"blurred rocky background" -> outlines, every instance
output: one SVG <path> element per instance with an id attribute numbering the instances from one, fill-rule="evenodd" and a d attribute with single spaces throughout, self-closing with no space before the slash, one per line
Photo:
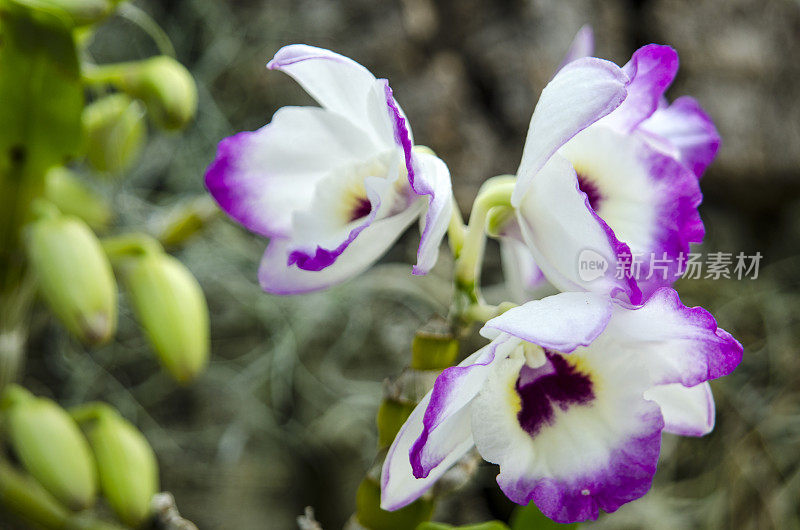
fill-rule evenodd
<path id="1" fill-rule="evenodd" d="M 709 235 L 701 250 L 764 255 L 758 280 L 685 280 L 678 286 L 685 303 L 705 305 L 745 346 L 745 362 L 733 376 L 713 384 L 718 403 L 718 429 L 702 440 L 665 436 L 663 459 L 652 493 L 595 524 L 606 528 L 799 528 L 800 520 L 800 279 L 800 3 L 796 0 L 605 0 L 601 2 L 552 0 L 229 0 L 135 1 L 164 28 L 200 86 L 200 103 L 197 121 L 184 135 L 153 135 L 140 164 L 122 184 L 108 186 L 118 215 L 129 225 L 154 226 L 169 209 L 189 197 L 203 193 L 203 174 L 222 136 L 263 126 L 278 107 L 313 103 L 286 75 L 265 71 L 265 63 L 282 45 L 299 42 L 330 48 L 353 58 L 390 82 L 411 121 L 417 142 L 434 148 L 450 165 L 459 204 L 466 210 L 484 178 L 516 171 L 532 108 L 578 28 L 588 22 L 595 28 L 598 55 L 623 65 L 638 46 L 651 42 L 671 44 L 681 54 L 681 72 L 667 96 L 694 95 L 713 117 L 723 138 L 721 153 L 702 181 L 706 197 L 702 211 Z M 374 417 L 384 378 L 395 376 L 406 362 L 413 330 L 446 305 L 448 292 L 433 280 L 410 277 L 409 266 L 390 263 L 411 260 L 416 236 L 411 235 L 364 279 L 321 294 L 281 299 L 259 292 L 255 271 L 265 243 L 223 218 L 178 254 L 201 281 L 209 300 L 212 324 L 212 363 L 205 375 L 189 388 L 176 388 L 158 369 L 129 315 L 122 311 L 118 342 L 87 355 L 53 321 L 36 322 L 25 383 L 33 392 L 53 396 L 65 406 L 99 398 L 110 402 L 144 431 L 160 458 L 163 487 L 174 493 L 182 513 L 203 529 L 279 529 L 295 527 L 295 518 L 310 504 L 325 529 L 340 528 L 353 511 L 355 488 L 375 453 Z M 507 517 L 512 508 L 493 484 L 494 468 L 485 464 L 475 481 L 440 507 L 437 519 L 460 524 Z M 127 18 L 110 20 L 96 36 L 90 50 L 97 63 L 140 58 L 157 52 L 150 38 Z M 495 248 L 490 248 L 485 283 L 501 281 Z M 445 257 L 438 269 L 448 271 Z"/>

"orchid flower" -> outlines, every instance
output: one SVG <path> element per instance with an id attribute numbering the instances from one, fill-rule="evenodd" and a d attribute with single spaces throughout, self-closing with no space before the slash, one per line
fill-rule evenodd
<path id="1" fill-rule="evenodd" d="M 424 494 L 451 466 L 474 446 L 485 460 L 499 465 L 498 484 L 507 497 L 520 505 L 533 501 L 546 516 L 562 524 L 597 518 L 600 509 L 611 513 L 622 505 L 643 496 L 650 488 L 659 456 L 662 431 L 689 436 L 701 436 L 713 430 L 714 404 L 708 381 L 729 374 L 742 359 L 742 346 L 702 308 L 685 308 L 672 288 L 661 288 L 645 304 L 636 306 L 594 292 L 567 292 L 527 303 L 487 322 L 480 334 L 492 341 L 457 366 L 445 369 L 402 427 L 388 453 L 382 469 L 382 508 L 396 511 Z"/>
<path id="2" fill-rule="evenodd" d="M 278 110 L 270 123 L 253 132 L 243 132 L 220 141 L 216 158 L 206 173 L 206 187 L 226 213 L 249 230 L 270 239 L 259 269 L 259 281 L 264 290 L 278 294 L 296 294 L 322 289 L 361 273 L 383 255 L 412 222 L 421 217 L 421 237 L 414 274 L 426 274 L 436 262 L 439 246 L 452 212 L 452 195 L 449 172 L 445 164 L 427 150 L 414 148 L 412 131 L 386 80 L 375 78 L 366 68 L 350 59 L 327 50 L 304 45 L 282 47 L 266 67 L 283 71 L 295 79 L 322 107 L 285 107 Z"/>
<path id="3" fill-rule="evenodd" d="M 603 292 L 637 303 L 661 287 L 670 285 L 681 275 L 690 243 L 703 240 L 704 228 L 697 209 L 702 197 L 697 180 L 718 151 L 719 137 L 710 118 L 691 97 L 682 97 L 669 106 L 662 95 L 674 78 L 678 67 L 678 55 L 672 47 L 652 44 L 639 49 L 622 69 L 628 78 L 626 99 L 611 113 L 599 120 L 566 130 L 553 125 L 571 120 L 570 113 L 556 103 L 567 96 L 557 89 L 564 71 L 593 51 L 591 31 L 588 27 L 581 29 L 565 59 L 565 65 L 544 90 L 533 115 L 518 175 L 518 183 L 510 202 L 518 209 L 518 229 L 526 246 L 515 245 L 504 251 L 514 263 L 530 262 L 525 268 L 505 266 L 515 285 L 533 283 L 540 271 L 552 284 L 562 291 L 588 290 Z M 599 274 L 581 268 L 593 260 L 605 267 Z"/>

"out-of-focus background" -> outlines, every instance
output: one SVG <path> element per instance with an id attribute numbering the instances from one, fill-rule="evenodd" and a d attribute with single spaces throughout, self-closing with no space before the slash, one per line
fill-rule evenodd
<path id="1" fill-rule="evenodd" d="M 606 0 L 602 2 L 550 0 L 330 0 L 135 1 L 164 28 L 200 87 L 197 121 L 182 135 L 153 134 L 142 159 L 127 179 L 106 188 L 124 225 L 149 227 L 178 202 L 203 193 L 203 175 L 221 137 L 263 126 L 279 106 L 314 104 L 286 75 L 265 70 L 265 64 L 282 45 L 299 42 L 327 47 L 351 57 L 390 82 L 413 127 L 417 142 L 431 147 L 449 164 L 459 204 L 466 210 L 484 178 L 516 171 L 532 108 L 578 28 L 586 22 L 594 26 L 598 55 L 623 65 L 638 46 L 651 42 L 671 44 L 680 53 L 681 71 L 667 96 L 694 95 L 715 120 L 723 140 L 720 155 L 702 180 L 707 238 L 701 250 L 764 255 L 757 280 L 684 280 L 677 286 L 686 304 L 704 306 L 745 345 L 744 363 L 733 375 L 712 384 L 717 400 L 717 428 L 702 440 L 665 436 L 662 460 L 652 492 L 591 526 L 613 528 L 800 528 L 800 116 L 800 3 L 796 0 Z M 355 489 L 376 452 L 374 418 L 385 378 L 396 376 L 407 362 L 412 332 L 447 305 L 449 292 L 434 279 L 410 277 L 416 238 L 412 233 L 367 276 L 323 293 L 291 298 L 268 296 L 257 287 L 256 268 L 265 243 L 222 218 L 177 254 L 201 281 L 211 309 L 212 363 L 191 387 L 179 389 L 158 369 L 123 303 L 117 341 L 88 355 L 54 321 L 43 317 L 34 323 L 24 385 L 67 406 L 99 398 L 110 402 L 141 428 L 159 455 L 163 488 L 172 492 L 182 513 L 202 529 L 285 529 L 310 504 L 325 529 L 340 528 L 353 511 Z M 464 523 L 507 517 L 512 507 L 492 483 L 496 470 L 486 463 L 468 486 L 441 504 L 436 519 Z M 97 63 L 142 58 L 157 52 L 148 36 L 124 18 L 114 18 L 101 28 L 89 50 Z M 496 247 L 489 247 L 485 284 L 502 281 Z M 443 255 L 437 272 L 447 274 L 450 261 Z"/>

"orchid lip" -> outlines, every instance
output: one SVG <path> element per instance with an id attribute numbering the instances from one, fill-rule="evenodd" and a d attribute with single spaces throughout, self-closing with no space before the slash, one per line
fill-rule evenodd
<path id="1" fill-rule="evenodd" d="M 535 437 L 542 428 L 555 422 L 556 408 L 566 412 L 571 406 L 590 405 L 594 398 L 593 383 L 589 375 L 581 371 L 557 351 L 545 350 L 546 361 L 543 365 L 533 368 L 526 364 L 522 366 L 514 389 L 520 401 L 517 417 L 521 426 L 531 437 Z"/>
<path id="2" fill-rule="evenodd" d="M 588 177 L 578 172 L 577 174 L 579 190 L 586 194 L 589 204 L 593 210 L 598 211 L 599 208 L 604 198 L 597 184 Z"/>

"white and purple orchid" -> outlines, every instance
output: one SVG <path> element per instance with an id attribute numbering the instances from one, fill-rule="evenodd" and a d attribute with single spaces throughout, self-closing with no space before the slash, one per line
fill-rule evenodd
<path id="1" fill-rule="evenodd" d="M 681 256 L 689 253 L 689 244 L 703 240 L 704 228 L 697 209 L 702 197 L 697 180 L 717 153 L 720 140 L 711 120 L 694 99 L 684 96 L 668 106 L 663 94 L 674 78 L 678 67 L 678 55 L 672 47 L 653 44 L 640 48 L 619 72 L 619 85 L 605 88 L 618 94 L 613 108 L 597 105 L 592 112 L 577 116 L 587 105 L 568 105 L 583 88 L 567 85 L 569 72 L 594 49 L 590 28 L 580 30 L 561 68 L 543 92 L 532 117 L 512 202 L 518 210 L 516 231 L 526 246 L 517 245 L 504 252 L 516 262 L 531 262 L 527 267 L 507 266 L 514 285 L 530 285 L 536 281 L 539 267 L 546 278 L 561 291 L 586 290 L 609 293 L 637 304 L 661 287 L 670 285 L 683 273 Z M 586 252 L 607 264 L 601 275 L 583 274 L 580 269 Z M 601 99 L 594 91 L 583 96 Z"/>
<path id="2" fill-rule="evenodd" d="M 486 461 L 499 465 L 498 485 L 511 500 L 522 505 L 533 501 L 545 515 L 558 522 L 565 523 L 596 519 L 600 510 L 611 512 L 648 492 L 658 462 L 662 431 L 695 437 L 708 433 L 714 426 L 714 405 L 708 381 L 732 372 L 742 359 L 742 348 L 704 309 L 684 307 L 674 289 L 658 289 L 644 305 L 633 306 L 601 294 L 585 292 L 563 293 L 525 304 L 487 322 L 480 333 L 493 341 L 457 366 L 445 370 L 408 419 L 389 450 L 382 471 L 382 508 L 396 510 L 423 495 L 449 468 L 474 446 Z"/>
<path id="3" fill-rule="evenodd" d="M 259 281 L 264 290 L 278 294 L 296 294 L 322 289 L 359 274 L 381 257 L 412 222 L 422 217 L 421 238 L 414 274 L 426 274 L 436 262 L 439 245 L 451 216 L 452 196 L 449 171 L 444 163 L 431 153 L 413 147 L 413 137 L 405 116 L 385 79 L 376 79 L 366 68 L 350 59 L 327 50 L 305 45 L 293 45 L 281 48 L 266 67 L 289 74 L 315 99 L 322 107 L 284 107 L 276 112 L 271 122 L 257 131 L 239 133 L 220 142 L 216 158 L 206 173 L 206 187 L 225 212 L 248 229 L 270 239 L 259 270 Z"/>

